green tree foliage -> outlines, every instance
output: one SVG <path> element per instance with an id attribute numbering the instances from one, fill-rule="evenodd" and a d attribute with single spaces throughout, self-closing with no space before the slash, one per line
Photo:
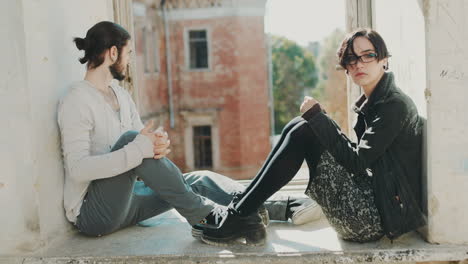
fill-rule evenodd
<path id="1" fill-rule="evenodd" d="M 306 90 L 315 86 L 317 82 L 317 72 L 315 60 L 311 52 L 294 42 L 283 37 L 272 36 L 272 51 L 273 85 L 275 124 L 275 133 L 280 133 L 282 129 L 291 119 L 299 114 L 299 108 Z"/>
<path id="2" fill-rule="evenodd" d="M 316 98 L 326 110 L 331 117 L 338 123 L 344 132 L 347 132 L 348 128 L 348 114 L 347 97 L 346 76 L 343 70 L 337 70 L 338 61 L 337 58 L 336 53 L 345 35 L 345 33 L 340 29 L 335 29 L 322 41 L 321 46 L 320 55 L 318 56 L 319 80 L 316 88 L 310 92 L 314 98 Z"/>

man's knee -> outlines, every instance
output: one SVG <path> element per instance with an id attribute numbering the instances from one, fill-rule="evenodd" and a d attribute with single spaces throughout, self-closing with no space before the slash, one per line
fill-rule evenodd
<path id="1" fill-rule="evenodd" d="M 122 140 L 127 140 L 127 142 L 130 142 L 134 140 L 139 133 L 140 132 L 136 131 L 131 130 L 126 132 L 121 136 L 124 139 Z"/>
<path id="2" fill-rule="evenodd" d="M 117 150 L 123 147 L 134 140 L 139 133 L 138 131 L 128 131 L 123 134 L 122 134 L 113 147 L 112 150 L 113 151 Z"/>

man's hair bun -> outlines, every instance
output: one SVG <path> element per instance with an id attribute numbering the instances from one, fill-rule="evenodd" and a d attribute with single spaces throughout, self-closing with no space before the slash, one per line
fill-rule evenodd
<path id="1" fill-rule="evenodd" d="M 74 41 L 78 50 L 86 50 L 88 46 L 87 44 L 88 44 L 86 40 L 86 39 L 81 38 L 77 37 L 73 39 L 75 40 Z"/>

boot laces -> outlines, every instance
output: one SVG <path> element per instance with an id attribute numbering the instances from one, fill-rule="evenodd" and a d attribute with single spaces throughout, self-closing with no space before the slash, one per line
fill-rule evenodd
<path id="1" fill-rule="evenodd" d="M 228 213 L 227 209 L 223 207 L 219 206 L 220 207 L 217 207 L 212 210 L 212 214 L 214 218 L 215 223 L 216 225 L 220 224 L 223 219 L 227 217 Z"/>

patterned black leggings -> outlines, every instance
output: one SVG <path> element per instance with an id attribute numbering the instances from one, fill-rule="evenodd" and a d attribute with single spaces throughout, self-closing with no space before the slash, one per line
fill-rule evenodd
<path id="1" fill-rule="evenodd" d="M 349 174 L 321 145 L 303 117 L 297 117 L 286 125 L 282 132 L 280 140 L 275 146 L 255 178 L 244 192 L 243 197 L 236 208 L 240 213 L 246 215 L 252 213 L 266 200 L 290 181 L 296 174 L 305 158 L 310 172 L 310 180 L 306 194 L 318 202 L 331 225 L 342 239 L 360 242 L 379 240 L 383 235 L 379 213 L 374 202 L 371 178 L 367 176 Z"/>

